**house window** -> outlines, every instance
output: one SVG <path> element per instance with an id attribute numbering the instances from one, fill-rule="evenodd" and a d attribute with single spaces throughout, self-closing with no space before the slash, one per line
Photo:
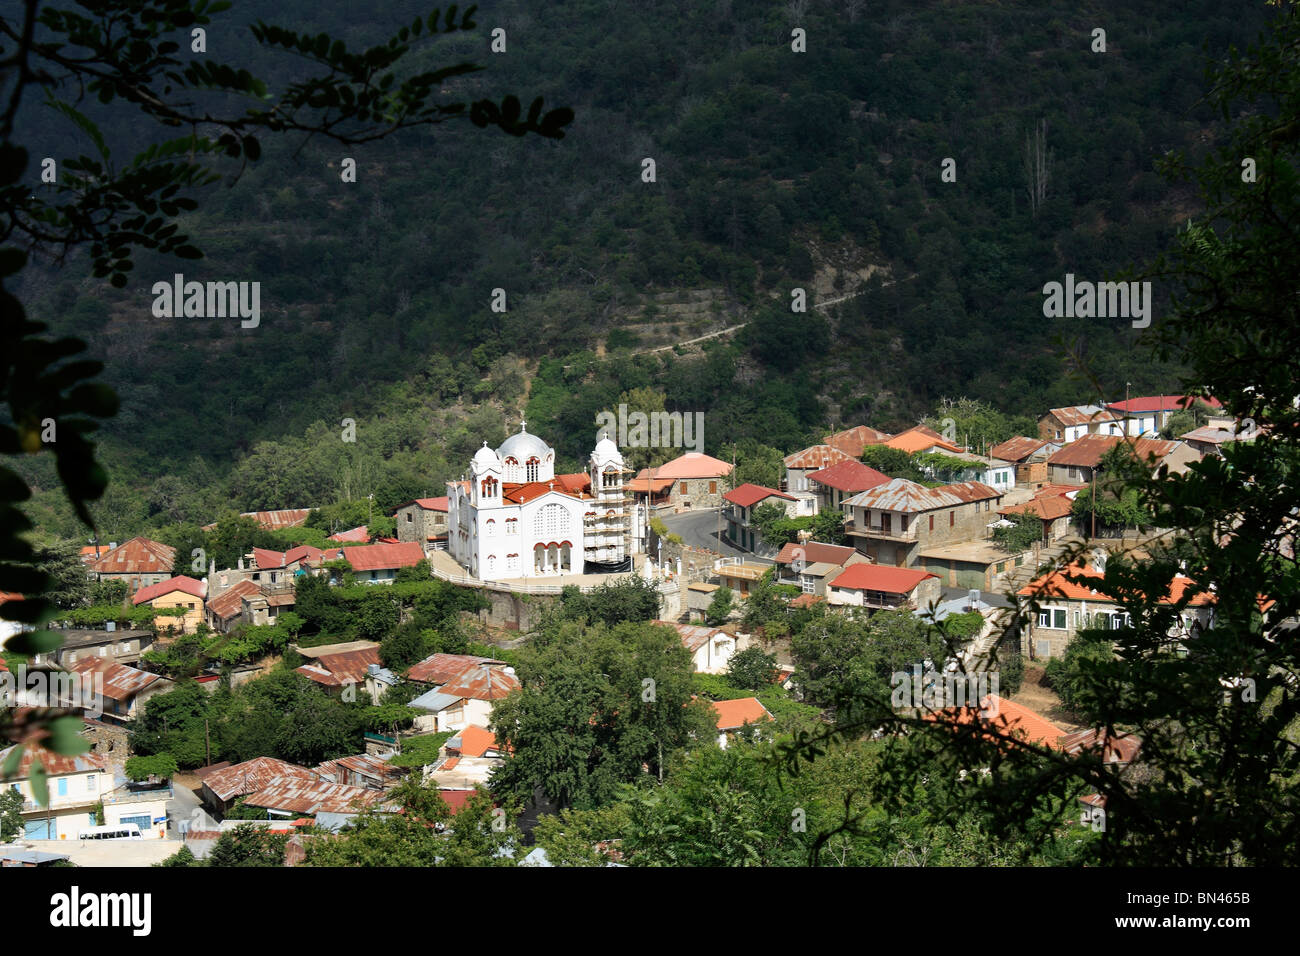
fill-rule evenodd
<path id="1" fill-rule="evenodd" d="M 87 778 L 87 792 L 95 792 L 97 789 L 97 775 L 92 773 Z"/>
<path id="2" fill-rule="evenodd" d="M 953 527 L 955 524 L 955 510 L 949 512 L 950 523 L 950 527 Z"/>
<path id="3" fill-rule="evenodd" d="M 679 483 L 679 494 L 684 496 L 688 494 L 688 484 L 685 480 Z"/>
<path id="4" fill-rule="evenodd" d="M 408 523 L 412 523 L 413 519 L 413 513 L 407 512 L 405 516 L 405 521 Z"/>
<path id="5" fill-rule="evenodd" d="M 1050 627 L 1050 612 L 1045 610 L 1039 610 L 1037 617 L 1037 626 L 1044 628 Z"/>
<path id="6" fill-rule="evenodd" d="M 710 481 L 709 486 L 709 492 L 711 495 L 717 493 L 717 481 Z"/>
<path id="7" fill-rule="evenodd" d="M 509 535 L 518 534 L 518 519 L 514 518 L 509 518 L 505 520 L 505 533 Z"/>
<path id="8" fill-rule="evenodd" d="M 810 577 L 805 575 L 800 578 L 802 593 L 810 594 L 815 592 L 815 585 L 814 580 Z"/>
<path id="9" fill-rule="evenodd" d="M 1039 657 L 1049 657 L 1051 652 L 1051 644 L 1049 640 L 1038 640 L 1036 643 L 1036 655 Z"/>
<path id="10" fill-rule="evenodd" d="M 495 572 L 495 568 L 496 560 L 495 555 L 489 555 L 487 558 L 487 572 L 490 574 Z"/>
<path id="11" fill-rule="evenodd" d="M 60 796 L 68 796 L 68 781 L 66 777 L 58 779 L 57 784 L 57 794 Z"/>
<path id="12" fill-rule="evenodd" d="M 929 529 L 932 533 L 934 530 L 934 516 L 932 513 L 929 517 Z"/>
<path id="13" fill-rule="evenodd" d="M 1067 628 L 1067 612 L 1063 609 L 1053 609 L 1053 628 L 1063 630 Z"/>

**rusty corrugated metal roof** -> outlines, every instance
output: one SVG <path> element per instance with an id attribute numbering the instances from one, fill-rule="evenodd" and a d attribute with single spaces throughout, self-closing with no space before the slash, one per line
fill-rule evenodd
<path id="1" fill-rule="evenodd" d="M 58 755 L 51 751 L 28 746 L 24 752 L 15 775 L 11 780 L 27 779 L 33 762 L 40 761 L 48 776 L 57 776 L 94 771 L 107 772 L 109 768 L 106 757 L 90 753 L 71 756 Z M 0 763 L 7 759 L 17 745 L 0 750 Z"/>
<path id="2" fill-rule="evenodd" d="M 380 544 L 343 548 L 343 556 L 355 571 L 383 570 L 414 566 L 425 557 L 423 550 L 418 542 L 407 542 L 396 544 Z"/>
<path id="3" fill-rule="evenodd" d="M 428 684 L 444 684 L 454 679 L 469 666 L 486 664 L 501 665 L 503 661 L 471 655 L 462 655 L 446 653 L 436 653 L 413 665 L 408 672 L 408 679 Z"/>
<path id="4" fill-rule="evenodd" d="M 1020 463 L 1046 446 L 1053 444 L 1047 440 L 1022 436 L 1016 436 L 996 445 L 989 449 L 989 454 L 994 458 L 1013 463 Z"/>
<path id="5" fill-rule="evenodd" d="M 320 781 L 319 775 L 310 769 L 271 757 L 263 756 L 213 771 L 203 776 L 203 784 L 224 802 L 239 796 L 249 794 L 265 788 L 276 782 L 294 780 L 303 782 Z"/>
<path id="6" fill-rule="evenodd" d="M 693 653 L 707 644 L 709 640 L 718 635 L 730 636 L 718 629 L 704 626 L 678 623 L 664 620 L 657 620 L 652 623 L 673 628 L 677 632 L 684 646 Z"/>
<path id="7" fill-rule="evenodd" d="M 92 571 L 103 574 L 139 574 L 172 573 L 175 556 L 175 549 L 159 542 L 142 537 L 135 537 L 109 551 L 90 566 Z"/>
<path id="8" fill-rule="evenodd" d="M 1117 422 L 1123 420 L 1123 416 L 1096 405 L 1084 405 L 1050 409 L 1049 414 L 1053 416 L 1063 425 L 1068 427 L 1096 423 Z"/>
<path id="9" fill-rule="evenodd" d="M 859 458 L 867 446 L 886 442 L 893 436 L 865 425 L 859 425 L 835 433 L 824 438 L 824 443 L 838 449 L 855 458 Z"/>
<path id="10" fill-rule="evenodd" d="M 299 814 L 315 814 L 323 812 L 342 813 L 357 812 L 378 804 L 384 800 L 385 794 L 381 791 L 322 781 L 318 778 L 316 783 L 293 780 L 277 780 L 265 788 L 246 797 L 244 804 Z"/>
<path id="11" fill-rule="evenodd" d="M 1048 459 L 1048 465 L 1096 468 L 1104 454 L 1116 445 L 1126 440 L 1123 436 L 1091 434 L 1083 437 L 1061 449 Z M 1140 461 L 1153 457 L 1159 461 L 1174 451 L 1180 443 L 1176 441 L 1139 438 L 1131 440 L 1134 452 Z"/>
<path id="12" fill-rule="evenodd" d="M 69 666 L 67 670 L 81 674 L 97 674 L 102 676 L 103 684 L 103 696 L 116 701 L 128 701 L 136 694 L 158 681 L 169 681 L 161 676 L 99 657 L 88 657 L 77 661 Z"/>
<path id="13" fill-rule="evenodd" d="M 801 450 L 785 457 L 783 462 L 787 468 L 804 469 L 822 469 L 846 460 L 852 460 L 852 456 L 840 449 L 827 444 L 819 444 Z"/>
<path id="14" fill-rule="evenodd" d="M 301 666 L 295 670 L 309 679 L 327 686 L 341 686 L 350 682 L 356 685 L 365 679 L 369 664 L 381 664 L 378 646 L 340 653 L 320 655 L 310 664 Z"/>
<path id="15" fill-rule="evenodd" d="M 886 484 L 873 488 L 847 499 L 844 503 L 851 506 L 908 513 L 922 512 L 1002 496 L 1000 492 L 980 482 L 965 482 L 929 488 L 905 479 L 894 479 Z"/>
<path id="16" fill-rule="evenodd" d="M 247 579 L 237 583 L 216 597 L 207 602 L 207 608 L 214 616 L 223 621 L 231 619 L 242 612 L 242 598 L 246 595 L 254 595 L 261 591 L 260 585 Z"/>

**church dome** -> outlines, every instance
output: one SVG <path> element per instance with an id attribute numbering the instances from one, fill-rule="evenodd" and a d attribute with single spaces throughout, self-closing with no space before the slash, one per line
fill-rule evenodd
<path id="1" fill-rule="evenodd" d="M 521 464 L 526 463 L 528 459 L 535 457 L 541 461 L 545 461 L 548 455 L 552 455 L 552 449 L 541 439 L 535 435 L 526 432 L 525 425 L 521 423 L 521 432 L 509 436 L 497 450 L 497 455 L 502 460 L 511 457 Z"/>
<path id="2" fill-rule="evenodd" d="M 622 456 L 616 444 L 605 433 L 597 443 L 592 454 L 592 459 L 601 464 L 613 461 L 622 462 Z"/>
<path id="3" fill-rule="evenodd" d="M 475 454 L 473 460 L 473 465 L 477 468 L 491 468 L 500 469 L 501 465 L 501 461 L 497 454 L 487 447 L 486 441 L 484 444 Z"/>

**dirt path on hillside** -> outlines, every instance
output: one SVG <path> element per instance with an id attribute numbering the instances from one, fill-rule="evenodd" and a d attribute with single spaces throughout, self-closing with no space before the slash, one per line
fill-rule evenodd
<path id="1" fill-rule="evenodd" d="M 1026 663 L 1024 680 L 1019 691 L 1010 698 L 1013 702 L 1024 706 L 1045 717 L 1057 726 L 1069 733 L 1085 728 L 1072 720 L 1062 707 L 1059 697 L 1043 683 L 1044 671 L 1042 666 Z"/>

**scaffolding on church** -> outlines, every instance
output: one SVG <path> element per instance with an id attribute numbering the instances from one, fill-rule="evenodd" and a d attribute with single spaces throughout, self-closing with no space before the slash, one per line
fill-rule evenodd
<path id="1" fill-rule="evenodd" d="M 635 499 L 626 493 L 625 482 L 631 471 L 624 467 L 606 466 L 592 471 L 592 511 L 584 516 L 584 569 L 586 573 L 615 573 L 632 570 L 632 527 Z"/>

